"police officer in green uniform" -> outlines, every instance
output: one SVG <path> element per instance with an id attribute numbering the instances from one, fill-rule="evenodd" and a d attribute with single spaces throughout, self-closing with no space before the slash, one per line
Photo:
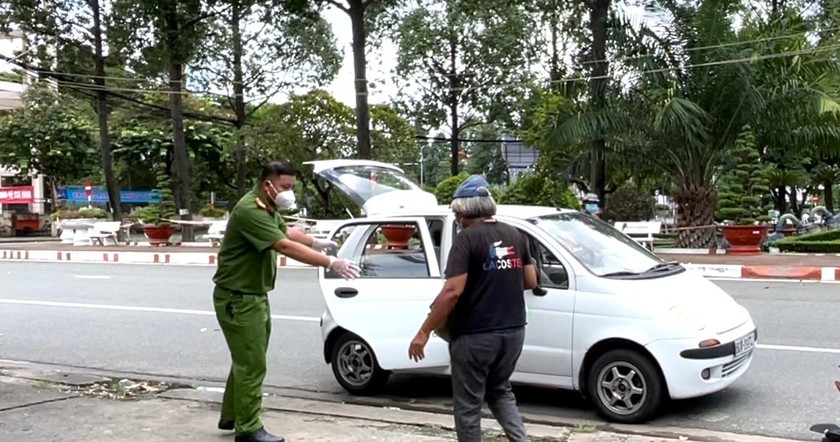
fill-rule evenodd
<path id="1" fill-rule="evenodd" d="M 264 166 L 259 182 L 252 191 L 243 196 L 231 212 L 218 255 L 218 267 L 213 279 L 215 286 L 213 296 L 216 315 L 231 354 L 232 362 L 223 399 L 219 428 L 227 430 L 235 429 L 235 442 L 283 442 L 284 438 L 271 435 L 264 429 L 260 416 L 262 409 L 262 387 L 266 372 L 266 355 L 271 329 L 270 309 L 267 294 L 274 289 L 277 267 L 277 252 L 307 264 L 328 268 L 347 279 L 357 278 L 359 269 L 353 262 L 319 253 L 315 249 L 326 244 L 295 229 L 287 229 L 280 211 L 294 207 L 295 171 L 286 162 L 270 162 Z"/>

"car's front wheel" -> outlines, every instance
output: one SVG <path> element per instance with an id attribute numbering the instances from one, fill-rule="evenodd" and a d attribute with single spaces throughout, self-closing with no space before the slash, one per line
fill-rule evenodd
<path id="1" fill-rule="evenodd" d="M 354 334 L 348 332 L 340 336 L 336 341 L 332 349 L 331 364 L 334 375 L 341 386 L 351 394 L 362 395 L 374 394 L 380 391 L 389 378 L 390 372 L 384 370 L 379 367 L 376 357 L 371 347 L 362 339 Z"/>
<path id="2" fill-rule="evenodd" d="M 613 422 L 632 424 L 641 423 L 650 419 L 657 413 L 664 398 L 663 380 L 653 362 L 646 356 L 638 352 L 626 349 L 617 349 L 605 353 L 596 360 L 589 371 L 588 380 L 588 391 L 600 414 L 605 418 Z"/>

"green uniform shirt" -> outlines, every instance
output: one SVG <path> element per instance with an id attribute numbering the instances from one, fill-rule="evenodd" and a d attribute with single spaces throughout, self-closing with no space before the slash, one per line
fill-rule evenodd
<path id="1" fill-rule="evenodd" d="M 228 221 L 218 255 L 218 267 L 213 279 L 216 286 L 224 289 L 246 293 L 268 293 L 274 289 L 277 267 L 277 253 L 271 248 L 276 242 L 286 237 L 286 226 L 281 215 L 260 197 L 260 192 L 255 189 L 243 196 L 231 212 Z"/>

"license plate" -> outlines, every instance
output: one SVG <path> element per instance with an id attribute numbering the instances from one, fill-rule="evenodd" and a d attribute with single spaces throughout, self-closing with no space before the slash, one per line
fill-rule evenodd
<path id="1" fill-rule="evenodd" d="M 755 344 L 755 336 L 753 332 L 735 341 L 735 355 L 737 356 L 745 353 L 750 351 L 754 348 Z"/>

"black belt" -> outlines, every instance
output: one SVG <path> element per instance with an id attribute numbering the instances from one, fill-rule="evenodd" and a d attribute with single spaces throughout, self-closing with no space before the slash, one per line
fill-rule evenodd
<path id="1" fill-rule="evenodd" d="M 221 289 L 228 292 L 230 295 L 237 296 L 244 296 L 248 295 L 257 296 L 265 296 L 268 294 L 264 293 L 253 293 L 245 292 L 238 290 L 233 290 L 227 289 L 223 287 L 218 287 Z"/>

